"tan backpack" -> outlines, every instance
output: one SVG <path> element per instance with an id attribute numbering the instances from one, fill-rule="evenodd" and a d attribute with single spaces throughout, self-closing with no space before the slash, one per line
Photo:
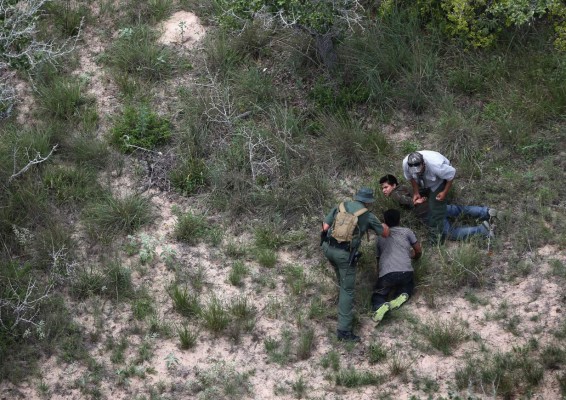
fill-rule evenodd
<path id="1" fill-rule="evenodd" d="M 331 235 L 336 241 L 340 243 L 345 242 L 351 242 L 355 229 L 358 225 L 358 217 L 368 211 L 368 208 L 363 208 L 353 213 L 347 212 L 345 208 L 343 201 L 339 206 L 339 210 L 335 217 L 332 227 L 332 231 Z"/>

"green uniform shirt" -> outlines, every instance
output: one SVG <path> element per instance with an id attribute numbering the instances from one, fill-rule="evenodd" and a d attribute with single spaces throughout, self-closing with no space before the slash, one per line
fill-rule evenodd
<path id="1" fill-rule="evenodd" d="M 381 235 L 383 232 L 383 228 L 381 223 L 377 217 L 372 212 L 368 211 L 358 217 L 358 228 L 354 232 L 354 237 L 351 244 L 351 248 L 358 248 L 361 242 L 361 238 L 367 231 L 369 229 L 373 230 L 377 235 Z M 365 207 L 364 204 L 358 201 L 349 201 L 344 203 L 345 208 L 348 213 L 353 213 Z M 324 222 L 331 226 L 331 228 L 338 210 L 338 206 L 336 206 L 325 216 Z M 332 233 L 330 228 L 329 234 Z"/>

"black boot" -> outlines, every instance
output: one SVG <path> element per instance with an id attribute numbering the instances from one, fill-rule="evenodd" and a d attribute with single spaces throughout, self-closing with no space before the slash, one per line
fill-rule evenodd
<path id="1" fill-rule="evenodd" d="M 352 333 L 352 331 L 347 331 L 337 330 L 337 339 L 340 341 L 347 341 L 358 342 L 361 340 L 360 337 Z"/>

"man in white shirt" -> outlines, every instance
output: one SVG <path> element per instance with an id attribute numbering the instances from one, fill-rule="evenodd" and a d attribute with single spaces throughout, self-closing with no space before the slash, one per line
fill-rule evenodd
<path id="1" fill-rule="evenodd" d="M 440 243 L 443 239 L 443 231 L 447 210 L 447 204 L 446 197 L 452 185 L 456 172 L 455 168 L 452 167 L 449 160 L 438 152 L 426 150 L 411 153 L 404 158 L 403 163 L 403 170 L 405 178 L 410 181 L 413 189 L 413 201 L 414 205 L 420 204 L 428 199 L 429 215 L 428 221 L 429 231 L 429 240 L 434 244 Z M 429 193 L 423 197 L 423 192 Z"/>

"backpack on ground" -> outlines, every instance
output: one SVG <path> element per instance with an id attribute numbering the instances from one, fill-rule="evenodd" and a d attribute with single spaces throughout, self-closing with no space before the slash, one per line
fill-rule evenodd
<path id="1" fill-rule="evenodd" d="M 368 208 L 363 208 L 353 213 L 347 212 L 344 205 L 343 201 L 339 206 L 339 210 L 335 217 L 332 227 L 332 231 L 331 235 L 336 241 L 340 243 L 345 242 L 349 242 L 353 239 L 353 235 L 355 230 L 358 225 L 358 217 L 368 211 Z"/>

